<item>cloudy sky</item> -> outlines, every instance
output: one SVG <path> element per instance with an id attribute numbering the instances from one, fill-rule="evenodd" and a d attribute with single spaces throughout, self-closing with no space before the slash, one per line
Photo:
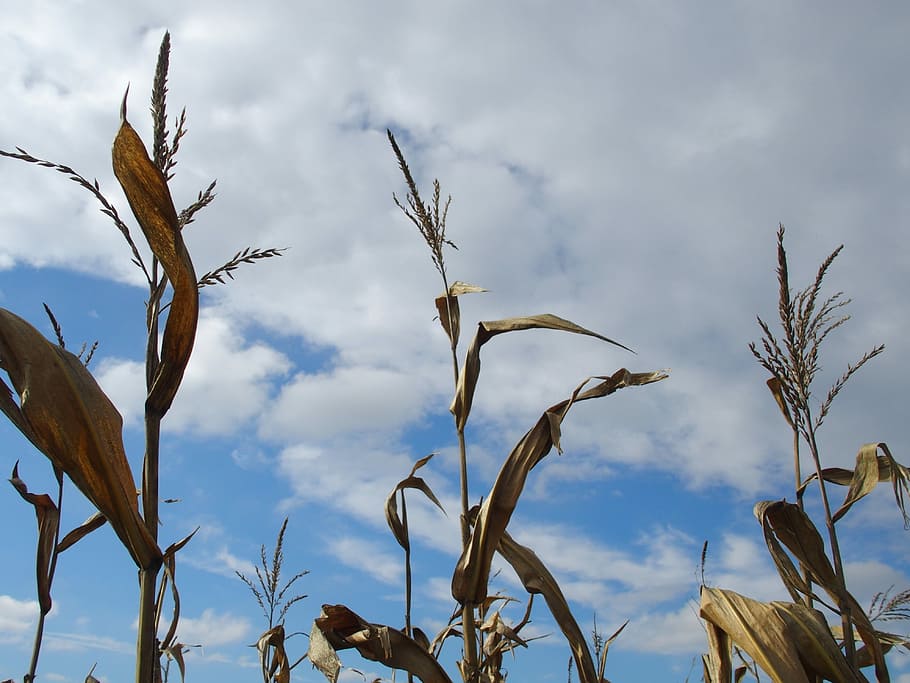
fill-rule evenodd
<path id="1" fill-rule="evenodd" d="M 821 396 L 851 361 L 881 342 L 888 350 L 854 377 L 838 399 L 820 435 L 825 463 L 849 467 L 862 443 L 885 440 L 903 463 L 910 438 L 903 395 L 908 313 L 907 185 L 910 175 L 908 7 L 828 3 L 818 11 L 788 3 L 509 3 L 123 2 L 40 0 L 6 6 L 0 34 L 0 146 L 69 165 L 99 185 L 124 216 L 130 212 L 111 170 L 110 149 L 127 83 L 131 122 L 149 143 L 148 99 L 159 45 L 166 29 L 172 36 L 169 113 L 188 112 L 171 191 L 180 209 L 217 177 L 217 200 L 184 231 L 198 274 L 214 269 L 244 247 L 287 248 L 281 257 L 243 266 L 229 285 L 206 288 L 195 350 L 181 393 L 164 425 L 161 495 L 181 501 L 163 510 L 163 543 L 201 529 L 178 557 L 182 642 L 203 645 L 187 656 L 189 680 L 199 683 L 256 679 L 254 642 L 265 627 L 258 606 L 233 571 L 249 572 L 288 515 L 285 571 L 311 570 L 297 585 L 308 597 L 290 610 L 288 630 L 307 632 L 322 603 L 345 603 L 370 621 L 403 624 L 403 558 L 382 517 L 384 498 L 420 456 L 438 454 L 422 472 L 448 515 L 412 497 L 417 625 L 434 634 L 451 614 L 450 577 L 458 552 L 457 442 L 447 408 L 452 394 L 451 358 L 432 300 L 443 289 L 425 244 L 391 199 L 406 191 L 384 131 L 392 128 L 427 196 L 435 177 L 452 197 L 447 235 L 459 248 L 446 253 L 449 276 L 490 290 L 462 297 L 462 353 L 477 321 L 550 312 L 621 341 L 636 355 L 589 338 L 537 331 L 499 337 L 485 347 L 480 385 L 468 432 L 471 501 L 484 497 L 510 447 L 544 410 L 589 376 L 669 368 L 670 379 L 576 407 L 564 423 L 563 456 L 552 454 L 533 472 L 509 530 L 535 549 L 561 582 L 586 632 L 631 623 L 612 649 L 606 673 L 612 680 L 697 680 L 705 637 L 695 617 L 702 543 L 708 540 L 706 582 L 764 599 L 785 598 L 750 510 L 757 500 L 793 497 L 790 439 L 747 344 L 760 337 L 754 316 L 776 316 L 775 232 L 784 223 L 794 285 L 808 284 L 822 259 L 843 243 L 826 285 L 851 297 L 851 322 L 829 338 L 818 382 Z M 53 336 L 41 303 L 54 309 L 69 347 L 100 341 L 91 368 L 124 417 L 126 447 L 135 469 L 140 461 L 145 288 L 125 242 L 91 195 L 51 170 L 0 158 L 0 303 Z M 101 529 L 61 556 L 39 674 L 47 681 L 81 681 L 91 666 L 103 681 L 128 680 L 133 670 L 136 587 L 133 565 L 109 529 Z M 9 486 L 0 495 L 6 553 L 0 569 L 0 679 L 26 672 L 35 622 L 33 513 Z M 910 588 L 906 534 L 889 492 L 883 488 L 841 522 L 848 580 L 864 605 L 877 590 Z M 569 652 L 541 601 L 527 633 L 550 634 L 506 664 L 515 680 L 565 681 Z M 0 470 L 10 472 L 16 459 L 32 491 L 51 490 L 49 465 L 6 423 L 0 426 Z M 92 511 L 71 486 L 64 504 L 64 528 L 76 526 Z M 525 601 L 520 584 L 504 569 L 493 587 Z M 899 654 L 891 659 L 895 680 L 910 682 L 910 662 Z M 387 673 L 349 653 L 344 663 L 369 675 Z M 442 657 L 452 675 L 460 647 L 452 640 Z M 293 654 L 307 648 L 300 635 L 289 642 Z M 301 679 L 319 680 L 303 663 Z"/>

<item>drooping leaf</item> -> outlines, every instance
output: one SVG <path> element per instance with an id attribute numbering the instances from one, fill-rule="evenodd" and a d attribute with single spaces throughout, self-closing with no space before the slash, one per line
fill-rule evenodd
<path id="1" fill-rule="evenodd" d="M 880 643 L 877 639 L 875 629 L 862 607 L 837 576 L 826 554 L 824 542 L 812 521 L 798 505 L 780 501 L 764 501 L 756 504 L 754 511 L 762 527 L 768 547 L 785 583 L 792 595 L 808 594 L 804 584 L 800 586 L 793 576 L 800 576 L 779 543 L 783 544 L 809 573 L 813 582 L 822 587 L 834 601 L 841 614 L 848 614 L 860 637 L 869 650 L 875 666 L 877 680 L 881 683 L 887 683 L 890 679 Z M 793 602 L 798 602 L 799 598 L 795 597 Z"/>
<path id="2" fill-rule="evenodd" d="M 50 591 L 50 569 L 59 522 L 59 511 L 57 506 L 48 494 L 37 494 L 29 492 L 26 484 L 18 475 L 18 461 L 14 466 L 10 482 L 22 498 L 33 506 L 35 511 L 38 525 L 38 538 L 36 556 L 36 584 L 41 612 L 46 615 L 52 609 L 52 601 Z"/>
<path id="3" fill-rule="evenodd" d="M 425 683 L 451 683 L 450 679 L 434 657 L 418 643 L 396 629 L 384 625 L 368 623 L 344 605 L 323 605 L 321 615 L 314 621 L 314 628 L 318 628 L 324 636 L 326 641 L 336 652 L 343 649 L 356 648 L 361 656 L 372 661 L 377 661 L 389 667 L 409 672 Z"/>
<path id="4" fill-rule="evenodd" d="M 460 334 L 460 309 L 457 298 L 461 294 L 487 292 L 484 288 L 457 281 L 448 287 L 448 295 L 444 293 L 435 299 L 440 322 L 447 334 L 453 347 L 457 345 Z M 451 312 L 449 308 L 449 301 L 451 301 Z"/>
<path id="5" fill-rule="evenodd" d="M 845 515 L 852 505 L 872 491 L 879 482 L 891 480 L 897 505 L 902 515 L 905 527 L 910 526 L 910 518 L 907 513 L 904 498 L 905 493 L 910 494 L 910 470 L 896 461 L 885 443 L 865 443 L 857 454 L 856 463 L 845 500 L 842 505 L 832 516 L 835 522 Z M 883 452 L 882 456 L 877 455 L 879 450 Z"/>
<path id="6" fill-rule="evenodd" d="M 57 544 L 57 552 L 61 553 L 74 545 L 74 544 L 93 531 L 103 526 L 107 521 L 103 514 L 99 512 L 95 512 L 82 524 L 65 535 Z"/>
<path id="7" fill-rule="evenodd" d="M 507 532 L 503 532 L 497 548 L 502 557 L 513 567 L 528 593 L 542 595 L 570 646 L 581 683 L 600 683 L 591 654 L 583 634 L 569 607 L 566 599 L 555 579 L 543 563 L 532 550 L 516 542 Z"/>
<path id="8" fill-rule="evenodd" d="M 161 642 L 161 647 L 166 649 L 174 645 L 180 616 L 181 603 L 176 581 L 176 553 L 186 545 L 200 528 L 198 527 L 188 535 L 179 541 L 167 547 L 163 555 L 163 573 L 157 599 L 156 612 L 159 620 L 162 613 L 164 595 L 166 586 L 170 585 L 172 604 L 172 616 L 168 630 Z"/>
<path id="9" fill-rule="evenodd" d="M 72 481 L 106 518 L 139 567 L 151 567 L 161 559 L 161 553 L 139 515 L 135 483 L 123 448 L 121 416 L 78 357 L 47 340 L 30 324 L 5 309 L 0 309 L 0 365 L 8 374 L 19 399 L 18 406 L 12 399 L 1 401 L 10 392 L 5 385 L 0 392 L 0 406 L 11 420 L 54 465 L 69 476 Z"/>
<path id="10" fill-rule="evenodd" d="M 449 411 L 455 416 L 457 429 L 463 429 L 469 416 L 480 372 L 480 351 L 482 346 L 494 336 L 508 332 L 531 329 L 550 329 L 585 335 L 597 338 L 630 351 L 627 347 L 611 339 L 551 314 L 542 314 L 533 316 L 512 318 L 494 321 L 480 322 L 476 333 L 467 352 L 458 380 L 455 395 Z"/>
<path id="11" fill-rule="evenodd" d="M 414 476 L 416 471 L 427 463 L 435 454 L 430 454 L 416 461 L 408 477 L 400 481 L 388 496 L 385 505 L 386 520 L 396 540 L 404 550 L 409 550 L 410 546 L 408 533 L 398 513 L 397 497 L 400 492 L 408 488 L 419 490 L 445 514 L 445 510 L 433 492 L 424 479 Z"/>
<path id="12" fill-rule="evenodd" d="M 850 668 L 832 635 L 821 613 L 800 604 L 777 602 L 764 603 L 753 600 L 731 591 L 702 586 L 700 614 L 709 624 L 709 640 L 712 650 L 709 654 L 711 683 L 727 683 L 731 680 L 732 668 L 729 652 L 730 640 L 750 655 L 760 667 L 776 681 L 791 683 L 810 683 L 818 676 L 835 683 L 864 683 L 867 679 Z"/>
<path id="13" fill-rule="evenodd" d="M 794 424 L 785 398 L 782 391 L 780 380 L 776 377 L 771 377 L 766 383 L 774 398 L 783 416 L 791 428 L 793 428 Z"/>
<path id="14" fill-rule="evenodd" d="M 290 664 L 285 648 L 285 633 L 284 626 L 280 624 L 263 633 L 257 642 L 256 646 L 259 653 L 263 681 L 274 681 L 274 683 L 290 683 Z"/>
<path id="15" fill-rule="evenodd" d="M 493 556 L 511 517 L 530 471 L 555 446 L 560 453 L 560 424 L 573 404 L 580 401 L 607 396 L 624 387 L 645 385 L 668 377 L 664 372 L 634 373 L 622 368 L 611 376 L 601 376 L 587 379 L 577 387 L 570 398 L 550 407 L 516 445 L 504 463 L 489 494 L 481 507 L 468 545 L 463 552 L 453 575 L 452 596 L 461 603 L 480 604 L 486 596 L 490 569 Z M 583 389 L 591 379 L 602 380 L 589 390 Z"/>
<path id="16" fill-rule="evenodd" d="M 154 165 L 137 133 L 126 120 L 126 95 L 121 110 L 121 126 L 113 144 L 112 159 L 114 172 L 152 251 L 160 262 L 173 288 L 173 298 L 170 305 L 161 348 L 161 361 L 151 382 L 146 403 L 148 410 L 161 418 L 169 409 L 178 389 L 191 354 L 195 337 L 199 309 L 197 281 L 192 262 L 181 235 L 179 220 L 164 174 Z"/>

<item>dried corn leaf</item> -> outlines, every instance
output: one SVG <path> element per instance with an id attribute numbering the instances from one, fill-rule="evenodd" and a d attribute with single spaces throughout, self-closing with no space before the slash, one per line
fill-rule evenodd
<path id="1" fill-rule="evenodd" d="M 897 505 L 902 515 L 905 527 L 910 526 L 910 518 L 907 513 L 904 498 L 905 493 L 910 494 L 910 470 L 896 461 L 885 442 L 864 444 L 857 455 L 856 464 L 846 497 L 841 507 L 832 515 L 835 521 L 843 517 L 853 504 L 872 491 L 879 482 L 891 480 Z M 882 456 L 877 456 L 879 449 L 883 452 Z"/>
<path id="2" fill-rule="evenodd" d="M 290 683 L 290 665 L 285 648 L 285 631 L 283 625 L 279 624 L 263 633 L 257 642 L 256 646 L 259 653 L 261 669 L 263 680 L 276 683 Z"/>
<path id="3" fill-rule="evenodd" d="M 448 287 L 448 294 L 444 293 L 435 299 L 435 303 L 439 316 L 440 323 L 447 334 L 453 347 L 457 345 L 460 334 L 460 308 L 456 297 L 464 294 L 486 292 L 484 288 L 457 281 Z M 448 309 L 451 301 L 451 311 Z"/>
<path id="4" fill-rule="evenodd" d="M 727 590 L 702 587 L 700 614 L 709 624 L 709 634 L 712 650 L 709 656 L 712 663 L 710 682 L 725 683 L 730 680 L 731 670 L 728 641 L 723 634 L 754 659 L 763 670 L 779 683 L 808 683 L 818 676 L 835 683 L 859 683 L 868 680 L 850 668 L 820 612 L 798 604 L 778 602 L 762 603 Z"/>
<path id="5" fill-rule="evenodd" d="M 36 554 L 36 583 L 41 613 L 46 615 L 51 610 L 52 602 L 50 591 L 50 569 L 59 522 L 59 511 L 57 506 L 48 494 L 37 494 L 29 492 L 26 484 L 18 475 L 18 461 L 14 466 L 10 482 L 24 500 L 32 505 L 35 511 L 38 525 L 38 538 Z"/>
<path id="6" fill-rule="evenodd" d="M 161 361 L 150 383 L 146 406 L 151 413 L 160 417 L 167 412 L 176 394 L 192 351 L 198 319 L 198 294 L 197 281 L 192 262 L 183 241 L 177 213 L 172 200 L 165 176 L 152 162 L 139 136 L 126 119 L 126 95 L 121 110 L 121 127 L 113 143 L 112 158 L 114 172 L 152 251 L 161 263 L 173 290 L 173 298 L 170 305 L 161 348 Z"/>
<path id="7" fill-rule="evenodd" d="M 443 507 L 430 488 L 422 478 L 414 476 L 416 471 L 427 463 L 435 454 L 431 454 L 418 460 L 412 468 L 409 476 L 399 482 L 386 499 L 385 508 L 386 520 L 396 540 L 405 551 L 410 549 L 408 530 L 398 514 L 397 498 L 399 493 L 408 488 L 416 489 L 422 492 L 445 514 Z"/>
<path id="8" fill-rule="evenodd" d="M 766 383 L 774 398 L 780 410 L 788 424 L 791 428 L 795 427 L 786 401 L 781 388 L 781 383 L 779 379 L 775 377 L 771 377 Z"/>
<path id="9" fill-rule="evenodd" d="M 560 424 L 574 402 L 607 396 L 624 387 L 644 385 L 667 378 L 664 372 L 634 373 L 622 368 L 610 377 L 603 376 L 587 379 L 577 387 L 570 398 L 550 407 L 516 445 L 504 463 L 488 496 L 481 507 L 469 544 L 464 550 L 453 575 L 452 596 L 461 603 L 480 604 L 486 597 L 491 562 L 495 551 L 509 522 L 530 471 L 555 446 L 560 453 Z M 591 379 L 602 380 L 590 389 L 583 389 Z"/>
<path id="10" fill-rule="evenodd" d="M 107 521 L 103 514 L 99 512 L 95 512 L 82 524 L 65 535 L 57 544 L 57 552 L 61 553 L 69 548 L 93 531 L 103 526 Z"/>
<path id="11" fill-rule="evenodd" d="M 604 675 L 607 657 L 611 645 L 622 632 L 629 622 L 627 619 L 617 630 L 602 643 L 600 657 L 598 664 L 598 680 L 604 680 Z"/>
<path id="12" fill-rule="evenodd" d="M 798 583 L 793 577 L 798 575 L 795 567 L 777 541 L 783 543 L 809 573 L 813 581 L 824 589 L 835 602 L 841 614 L 848 614 L 862 640 L 869 649 L 875 667 L 877 680 L 881 683 L 887 683 L 889 677 L 881 646 L 875 634 L 875 629 L 862 607 L 850 593 L 836 574 L 825 552 L 824 542 L 811 520 L 799 506 L 785 501 L 765 501 L 757 504 L 754 511 L 761 524 L 765 538 L 772 556 L 791 595 L 797 591 L 808 594 L 800 578 Z M 779 570 L 789 565 L 785 572 Z M 797 596 L 793 602 L 800 601 Z"/>
<path id="13" fill-rule="evenodd" d="M 458 380 L 454 399 L 449 409 L 455 417 L 457 429 L 463 429 L 469 416 L 480 371 L 480 348 L 490 339 L 496 335 L 508 332 L 531 329 L 550 329 L 591 336 L 628 350 L 624 345 L 606 337 L 551 314 L 543 314 L 526 317 L 520 317 L 494 321 L 480 322 L 476 333 L 467 352 Z"/>
<path id="14" fill-rule="evenodd" d="M 322 631 L 314 621 L 310 634 L 308 648 L 306 656 L 315 668 L 323 674 L 330 683 L 337 683 L 338 677 L 342 667 L 334 648 L 328 641 Z"/>
<path id="15" fill-rule="evenodd" d="M 399 631 L 384 625 L 368 623 L 344 605 L 323 605 L 321 615 L 314 621 L 314 628 L 318 628 L 325 637 L 326 641 L 336 652 L 343 649 L 356 648 L 361 656 L 369 660 L 379 662 L 389 667 L 406 671 L 417 677 L 424 683 L 451 683 L 449 678 L 437 661 L 425 648 Z"/>
<path id="16" fill-rule="evenodd" d="M 24 434 L 49 458 L 56 468 L 62 470 L 106 518 L 139 567 L 150 567 L 159 562 L 162 554 L 139 516 L 135 485 L 122 443 L 122 417 L 77 356 L 49 342 L 30 324 L 5 309 L 0 309 L 0 365 L 8 374 L 21 403 L 0 402 L 0 406 L 15 425 L 24 425 Z"/>
<path id="17" fill-rule="evenodd" d="M 502 556 L 515 570 L 525 588 L 529 593 L 542 595 L 570 646 L 581 683 L 599 683 L 592 657 L 584 636 L 568 605 L 567 601 L 556 580 L 543 563 L 532 550 L 516 542 L 507 532 L 503 531 L 497 549 Z"/>

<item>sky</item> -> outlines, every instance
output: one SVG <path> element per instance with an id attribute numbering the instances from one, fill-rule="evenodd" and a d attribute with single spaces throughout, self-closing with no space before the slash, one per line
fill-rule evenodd
<path id="1" fill-rule="evenodd" d="M 194 353 L 177 399 L 163 426 L 161 489 L 163 544 L 198 531 L 176 560 L 182 612 L 177 635 L 188 645 L 187 676 L 194 683 L 257 679 L 254 643 L 266 625 L 258 605 L 234 572 L 250 573 L 287 516 L 284 575 L 309 570 L 294 586 L 307 596 L 288 612 L 288 631 L 308 633 L 321 605 L 343 603 L 371 622 L 404 625 L 404 558 L 384 520 L 384 499 L 419 457 L 437 453 L 421 472 L 445 509 L 445 515 L 414 493 L 410 497 L 416 624 L 435 634 L 452 613 L 451 574 L 460 551 L 457 441 L 448 407 L 453 393 L 451 357 L 433 302 L 444 288 L 421 237 L 392 201 L 407 192 L 385 132 L 393 130 L 426 196 L 435 177 L 449 196 L 447 275 L 490 291 L 462 296 L 462 357 L 478 321 L 551 312 L 628 345 L 634 354 L 591 338 L 540 330 L 504 335 L 488 343 L 467 435 L 470 501 L 485 497 L 507 453 L 542 413 L 591 375 L 668 369 L 669 379 L 574 407 L 563 425 L 563 455 L 552 453 L 532 472 L 508 530 L 520 543 L 532 547 L 559 580 L 584 631 L 608 634 L 630 621 L 610 651 L 606 674 L 612 681 L 698 681 L 706 638 L 696 615 L 702 545 L 708 541 L 704 581 L 763 600 L 787 599 L 751 511 L 756 501 L 794 497 L 791 440 L 747 344 L 761 338 L 755 315 L 776 320 L 776 230 L 784 224 L 793 286 L 806 286 L 831 250 L 844 244 L 826 279 L 826 293 L 845 291 L 852 320 L 827 338 L 817 392 L 821 397 L 848 365 L 879 343 L 887 349 L 849 381 L 819 434 L 824 464 L 850 468 L 862 443 L 885 441 L 904 464 L 910 436 L 903 393 L 910 342 L 908 327 L 907 183 L 910 179 L 909 8 L 904 4 L 703 2 L 435 3 L 397 1 L 374 3 L 36 0 L 5 5 L 0 35 L 0 146 L 71 166 L 101 189 L 140 236 L 111 169 L 110 152 L 127 83 L 130 121 L 149 145 L 148 99 L 160 41 L 170 31 L 169 117 L 186 107 L 188 132 L 181 142 L 170 192 L 181 209 L 217 178 L 217 199 L 183 232 L 198 274 L 213 270 L 244 248 L 286 248 L 282 256 L 241 266 L 228 284 L 205 288 Z M 41 303 L 53 309 L 70 349 L 99 341 L 90 368 L 124 417 L 124 441 L 135 473 L 141 461 L 145 282 L 123 238 L 91 195 L 55 171 L 0 158 L 0 303 L 54 338 Z M 133 563 L 108 528 L 99 529 L 60 557 L 39 669 L 40 681 L 81 682 L 90 669 L 105 683 L 132 677 L 138 594 Z M 33 513 L 12 487 L 0 488 L 6 560 L 0 565 L 0 678 L 21 678 L 27 669 L 36 620 Z M 888 487 L 880 487 L 839 523 L 848 582 L 863 605 L 878 591 L 910 589 L 906 532 Z M 505 662 L 512 680 L 566 681 L 569 651 L 541 600 L 524 635 L 543 636 Z M 33 492 L 53 491 L 49 463 L 6 422 L 0 425 L 0 471 L 18 470 Z M 504 613 L 520 620 L 527 594 L 499 560 L 492 588 L 520 600 Z M 63 503 L 63 530 L 79 525 L 93 510 L 70 484 Z M 344 681 L 392 674 L 348 651 Z M 891 654 L 892 681 L 910 683 L 910 658 Z M 440 659 L 453 677 L 460 647 L 450 640 Z M 293 680 L 321 680 L 305 661 Z M 289 640 L 292 658 L 306 651 L 306 637 Z"/>

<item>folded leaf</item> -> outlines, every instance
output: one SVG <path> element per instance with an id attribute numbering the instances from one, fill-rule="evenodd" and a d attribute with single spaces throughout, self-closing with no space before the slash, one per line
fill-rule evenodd
<path id="1" fill-rule="evenodd" d="M 42 614 L 46 614 L 50 612 L 52 605 L 50 590 L 50 567 L 54 549 L 55 540 L 59 524 L 59 511 L 57 506 L 48 494 L 37 494 L 29 492 L 26 484 L 18 475 L 18 461 L 14 466 L 10 482 L 24 500 L 28 502 L 34 507 L 38 524 L 38 539 L 36 555 L 36 582 L 39 604 Z"/>
<path id="2" fill-rule="evenodd" d="M 384 625 L 368 623 L 344 605 L 323 605 L 321 615 L 314 621 L 314 629 L 319 628 L 327 643 L 336 651 L 355 647 L 361 656 L 372 661 L 376 661 L 392 668 L 406 671 L 417 677 L 424 683 L 451 683 L 450 679 L 434 657 L 422 646 L 399 631 Z M 331 681 L 335 680 L 327 675 Z"/>
<path id="3" fill-rule="evenodd" d="M 137 133 L 128 122 L 125 115 L 126 101 L 125 96 L 121 113 L 121 127 L 114 141 L 112 155 L 114 173 L 120 183 L 152 251 L 161 263 L 173 290 L 173 298 L 169 308 L 161 349 L 161 360 L 155 377 L 151 379 L 146 405 L 148 410 L 160 418 L 169 409 L 178 389 L 191 354 L 195 337 L 199 309 L 197 281 L 192 262 L 182 239 L 178 217 L 164 174 L 154 165 Z"/>
<path id="4" fill-rule="evenodd" d="M 0 407 L 55 466 L 67 474 L 77 487 L 107 519 L 139 568 L 149 568 L 160 562 L 161 552 L 139 515 L 135 483 L 123 448 L 121 416 L 78 357 L 47 340 L 30 324 L 5 309 L 0 309 L 0 364 L 7 372 L 20 401 L 0 401 Z M 9 392 L 5 385 L 0 397 Z"/>
<path id="5" fill-rule="evenodd" d="M 708 658 L 712 662 L 710 683 L 728 683 L 730 674 L 729 652 L 713 650 L 726 650 L 730 645 L 724 635 L 753 658 L 758 665 L 776 681 L 783 683 L 810 683 L 817 676 L 836 683 L 861 683 L 868 680 L 850 668 L 832 635 L 821 613 L 803 605 L 780 602 L 760 603 L 731 591 L 702 586 L 700 614 L 709 624 L 709 640 L 713 648 Z"/>

